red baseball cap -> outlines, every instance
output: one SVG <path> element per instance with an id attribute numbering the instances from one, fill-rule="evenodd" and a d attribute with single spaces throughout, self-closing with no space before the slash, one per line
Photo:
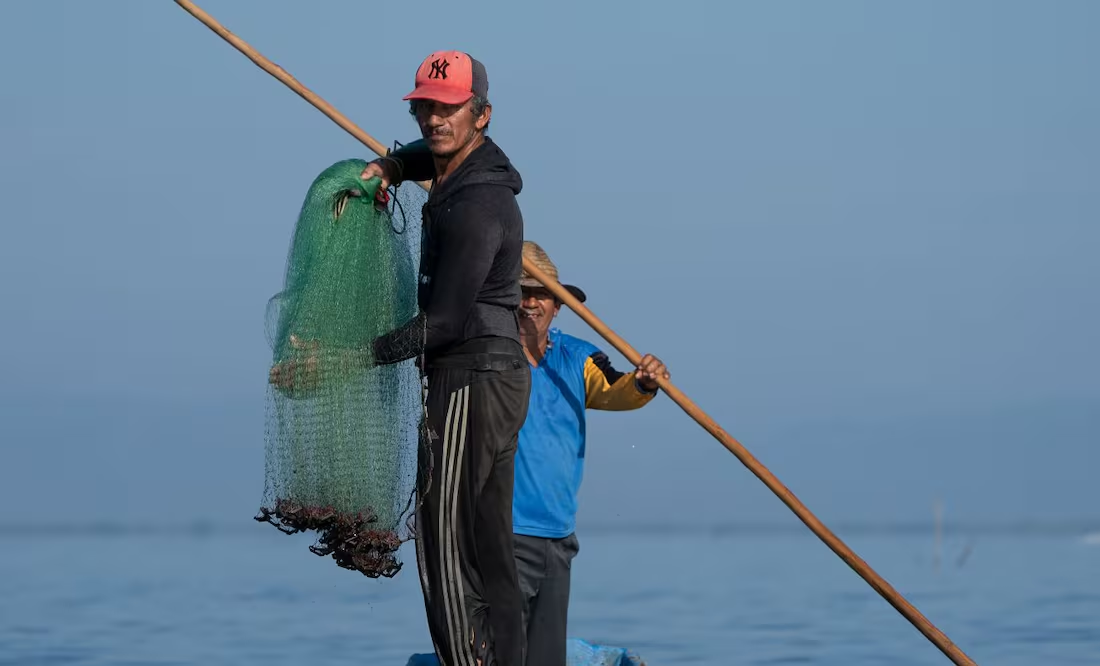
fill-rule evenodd
<path id="1" fill-rule="evenodd" d="M 484 65 L 466 53 L 457 51 L 441 51 L 430 54 L 422 63 L 416 73 L 414 91 L 405 96 L 403 100 L 425 99 L 437 101 L 446 104 L 463 104 L 475 95 L 487 99 L 488 91 L 487 77 Z"/>

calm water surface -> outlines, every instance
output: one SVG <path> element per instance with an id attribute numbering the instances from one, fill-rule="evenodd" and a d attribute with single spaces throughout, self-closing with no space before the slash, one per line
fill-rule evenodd
<path id="1" fill-rule="evenodd" d="M 403 551 L 407 569 L 392 580 L 373 581 L 307 552 L 308 536 L 284 536 L 259 524 L 238 534 L 127 535 L 37 535 L 8 533 L 0 538 L 0 665 L 47 665 L 403 665 L 412 653 L 431 651 L 411 549 Z M 731 536 L 581 533 L 570 622 L 572 636 L 635 649 L 651 664 L 717 664 L 928 665 L 950 663 L 888 604 L 812 535 Z M 915 536 L 845 537 L 851 547 L 979 663 L 1009 666 L 1100 663 L 1100 544 L 1081 537 L 988 537 L 969 544 L 947 540 L 941 567 L 935 567 L 931 538 Z"/>

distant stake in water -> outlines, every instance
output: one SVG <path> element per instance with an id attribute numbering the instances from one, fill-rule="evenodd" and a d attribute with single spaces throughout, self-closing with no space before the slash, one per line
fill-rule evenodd
<path id="1" fill-rule="evenodd" d="M 937 499 L 934 504 L 933 510 L 934 514 L 934 538 L 935 542 L 934 553 L 934 568 L 938 574 L 941 568 L 942 554 L 943 507 L 943 503 L 941 499 Z"/>
<path id="2" fill-rule="evenodd" d="M 791 509 L 802 522 L 888 602 L 907 619 L 955 664 L 972 666 L 976 663 L 970 658 L 811 513 L 794 494 L 781 483 L 769 470 L 668 380 L 657 378 L 658 384 L 681 408 L 732 453 Z M 189 0 L 173 0 L 181 7 L 249 58 L 258 66 L 282 82 L 381 157 L 386 154 L 385 146 L 365 132 L 285 71 L 260 54 Z M 637 366 L 642 358 L 640 354 L 602 322 L 560 284 L 524 257 L 523 265 L 529 274 L 544 285 L 632 363 Z M 426 190 L 428 184 L 420 183 Z"/>

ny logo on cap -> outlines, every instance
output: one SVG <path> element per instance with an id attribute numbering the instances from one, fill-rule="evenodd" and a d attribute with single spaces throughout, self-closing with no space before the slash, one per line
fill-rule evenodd
<path id="1" fill-rule="evenodd" d="M 431 69 L 428 78 L 433 79 L 447 79 L 447 68 L 449 67 L 449 63 L 444 59 L 437 59 L 431 63 Z"/>

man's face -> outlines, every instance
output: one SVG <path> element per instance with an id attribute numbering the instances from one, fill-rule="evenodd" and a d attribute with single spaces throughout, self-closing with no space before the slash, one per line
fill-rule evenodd
<path id="1" fill-rule="evenodd" d="M 553 320 L 560 310 L 560 305 L 550 291 L 543 287 L 522 287 L 521 316 L 521 326 L 525 334 L 537 333 L 540 340 L 546 336 Z"/>
<path id="2" fill-rule="evenodd" d="M 479 118 L 471 112 L 471 102 L 455 105 L 450 105 L 431 100 L 416 100 L 413 106 L 414 115 L 430 151 L 437 157 L 449 157 L 457 153 L 473 139 L 478 131 L 486 126 L 490 111 L 487 107 Z"/>

